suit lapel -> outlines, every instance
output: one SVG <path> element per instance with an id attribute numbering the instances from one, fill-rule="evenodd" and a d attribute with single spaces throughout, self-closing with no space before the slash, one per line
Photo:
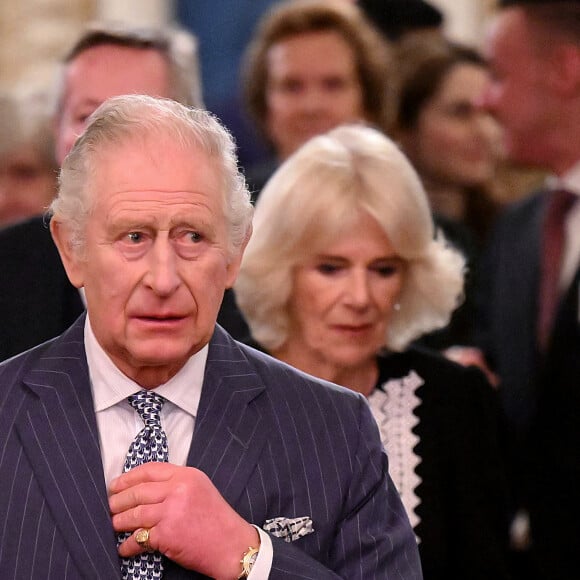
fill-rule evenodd
<path id="1" fill-rule="evenodd" d="M 208 475 L 230 505 L 235 505 L 257 463 L 267 437 L 267 429 L 260 409 L 267 402 L 262 381 L 250 366 L 243 352 L 224 331 L 217 327 L 210 345 L 198 415 L 187 465 L 196 466 Z"/>
<path id="2" fill-rule="evenodd" d="M 575 276 L 567 291 L 563 295 L 558 306 L 551 337 L 547 353 L 548 359 L 556 357 L 561 352 L 565 352 L 569 353 L 571 357 L 578 357 L 577 352 L 578 344 L 580 340 L 580 266 L 576 272 Z"/>
<path id="3" fill-rule="evenodd" d="M 68 547 L 72 557 L 79 569 L 93 570 L 95 577 L 116 578 L 121 574 L 109 512 L 83 338 L 84 315 L 71 329 L 49 347 L 36 366 L 25 376 L 24 383 L 31 393 L 14 422 L 24 449 L 57 526 Z M 201 399 L 188 464 L 203 470 L 212 480 L 230 505 L 235 505 L 256 465 L 267 438 L 268 428 L 264 422 L 262 406 L 267 403 L 262 382 L 248 362 L 243 352 L 225 332 L 218 327 L 210 344 Z"/>
<path id="4" fill-rule="evenodd" d="M 49 347 L 34 369 L 23 380 L 33 394 L 16 418 L 16 426 L 25 451 L 59 530 L 68 545 L 71 556 L 81 570 L 93 570 L 97 577 L 115 578 L 120 574 L 115 538 L 110 519 L 95 417 L 83 341 L 84 315 L 71 329 Z"/>
<path id="5" fill-rule="evenodd" d="M 536 321 L 537 319 L 541 253 L 540 240 L 546 202 L 546 193 L 540 192 L 525 202 L 523 209 L 517 210 L 505 227 L 509 230 L 504 237 L 504 241 L 499 250 L 502 254 L 493 257 L 504 264 L 498 278 L 499 293 L 491 299 L 500 301 L 501 306 L 493 323 L 501 328 L 497 336 L 509 343 L 493 345 L 504 353 L 517 352 L 519 356 L 508 364 L 513 368 L 515 364 L 521 370 L 517 373 L 522 376 L 530 376 L 535 370 L 537 359 Z M 515 397 L 514 404 L 519 405 L 518 400 L 522 397 L 531 397 L 530 387 L 525 380 L 519 380 L 517 386 L 519 393 L 513 393 Z M 491 273 L 495 271 L 492 265 Z"/>

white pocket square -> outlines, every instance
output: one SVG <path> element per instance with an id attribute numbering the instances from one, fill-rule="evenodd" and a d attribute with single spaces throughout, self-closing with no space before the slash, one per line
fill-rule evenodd
<path id="1" fill-rule="evenodd" d="M 314 532 L 313 524 L 310 517 L 305 516 L 303 517 L 292 518 L 278 517 L 264 521 L 263 529 L 272 535 L 281 538 L 287 542 L 293 542 L 304 536 Z"/>

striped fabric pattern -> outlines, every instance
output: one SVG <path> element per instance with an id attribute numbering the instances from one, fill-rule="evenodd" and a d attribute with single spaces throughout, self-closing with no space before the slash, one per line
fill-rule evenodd
<path id="1" fill-rule="evenodd" d="M 218 327 L 210 344 L 205 380 L 188 463 L 205 471 L 225 498 L 245 519 L 260 526 L 274 518 L 312 518 L 314 532 L 289 543 L 273 536 L 274 555 L 270 579 L 327 578 L 413 580 L 422 578 L 415 540 L 397 494 L 387 474 L 387 461 L 381 447 L 378 431 L 364 398 L 347 390 L 319 381 L 238 343 Z M 83 342 L 83 316 L 63 336 L 0 365 L 0 576 L 4 580 L 39 579 L 120 578 L 120 566 L 110 519 Z M 191 579 L 204 577 L 168 562 L 164 579 Z"/>

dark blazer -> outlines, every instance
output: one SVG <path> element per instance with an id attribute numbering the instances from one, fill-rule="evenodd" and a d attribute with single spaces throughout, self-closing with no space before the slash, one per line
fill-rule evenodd
<path id="1" fill-rule="evenodd" d="M 572 580 L 578 577 L 578 548 L 580 544 L 580 534 L 578 526 L 580 519 L 580 289 L 580 268 L 572 284 L 561 302 L 550 344 L 539 373 L 536 413 L 530 427 L 529 441 L 526 447 L 526 463 L 524 472 L 528 476 L 525 500 L 530 514 L 534 543 L 535 563 L 539 570 L 538 578 L 549 578 L 553 580 Z"/>
<path id="2" fill-rule="evenodd" d="M 64 332 L 78 317 L 85 310 L 78 290 L 70 284 L 56 248 L 53 242 L 46 219 L 39 216 L 0 230 L 0 361 L 37 345 Z M 217 320 L 235 338 L 246 336 L 248 331 L 246 323 L 237 307 L 232 290 L 227 290 Z"/>
<path id="3" fill-rule="evenodd" d="M 478 369 L 462 367 L 427 349 L 411 348 L 404 352 L 379 357 L 379 389 L 389 379 L 406 377 L 413 370 L 425 381 L 415 392 L 420 402 L 414 413 L 419 421 L 412 431 L 420 438 L 414 450 L 421 461 L 415 470 L 421 481 L 415 492 L 421 503 L 415 510 L 421 520 L 414 530 L 421 540 L 419 547 L 425 580 L 498 580 L 508 578 L 507 565 L 508 491 L 501 447 L 501 414 L 496 393 Z"/>
<path id="4" fill-rule="evenodd" d="M 56 248 L 53 242 L 47 223 L 40 216 L 0 230 L 0 361 L 26 350 L 60 334 L 72 324 L 85 309 L 77 289 L 70 284 Z"/>
<path id="5" fill-rule="evenodd" d="M 236 342 L 217 326 L 210 345 L 198 414 L 187 464 L 205 471 L 228 502 L 247 520 L 261 526 L 269 518 L 311 516 L 314 532 L 291 543 L 273 537 L 274 557 L 270 579 L 420 579 L 421 573 L 414 537 L 395 489 L 387 475 L 387 459 L 381 447 L 377 429 L 364 398 L 345 389 L 316 380 Z M 28 578 L 46 580 L 107 579 L 120 578 L 120 566 L 109 512 L 83 339 L 84 315 L 64 335 L 0 365 L 0 577 L 4 580 Z M 168 580 L 202 577 L 169 563 L 163 577 Z"/>
<path id="6" fill-rule="evenodd" d="M 484 262 L 484 280 L 480 293 L 479 342 L 501 379 L 500 393 L 507 420 L 512 485 L 516 501 L 515 508 L 523 507 L 529 511 L 532 526 L 534 569 L 539 570 L 537 578 L 572 579 L 578 576 L 577 551 L 580 540 L 577 524 L 580 519 L 580 456 L 580 390 L 579 271 L 559 305 L 552 333 L 545 354 L 537 349 L 536 330 L 540 276 L 540 241 L 548 194 L 540 191 L 509 209 L 498 223 Z"/>
<path id="7" fill-rule="evenodd" d="M 536 405 L 536 388 L 535 379 L 539 356 L 536 340 L 536 327 L 540 273 L 540 237 L 546 202 L 546 193 L 540 192 L 522 201 L 506 211 L 497 224 L 483 259 L 478 297 L 479 310 L 477 326 L 477 342 L 483 349 L 494 370 L 500 375 L 502 382 L 501 395 L 504 408 L 515 434 L 519 439 L 528 428 Z"/>

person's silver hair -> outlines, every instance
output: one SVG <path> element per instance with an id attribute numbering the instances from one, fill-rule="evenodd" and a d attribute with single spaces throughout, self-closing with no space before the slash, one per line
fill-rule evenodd
<path id="1" fill-rule="evenodd" d="M 39 156 L 45 165 L 55 170 L 55 174 L 58 167 L 54 155 L 54 139 L 51 127 L 51 118 L 49 108 L 49 94 L 39 90 L 9 91 L 0 91 L 0 156 L 6 155 L 23 145 L 33 149 Z"/>
<path id="2" fill-rule="evenodd" d="M 175 140 L 182 148 L 200 150 L 216 162 L 223 179 L 223 208 L 229 227 L 229 251 L 231 257 L 241 248 L 250 234 L 253 210 L 244 177 L 239 170 L 235 144 L 231 135 L 215 116 L 205 110 L 186 107 L 172 100 L 140 95 L 128 95 L 109 98 L 91 115 L 87 127 L 63 162 L 59 177 L 59 191 L 50 208 L 53 218 L 64 225 L 71 233 L 71 243 L 77 249 L 83 251 L 86 221 L 92 210 L 97 193 L 92 190 L 91 184 L 98 170 L 101 152 L 132 139 L 150 136 L 162 136 Z"/>
<path id="3" fill-rule="evenodd" d="M 137 27 L 125 23 L 110 21 L 95 21 L 87 24 L 75 43 L 63 58 L 54 93 L 56 116 L 60 114 L 66 94 L 66 71 L 69 64 L 85 51 L 98 46 L 115 46 L 158 51 L 169 65 L 171 98 L 185 105 L 200 108 L 204 107 L 203 101 L 197 38 L 186 30 L 176 27 Z"/>
<path id="4" fill-rule="evenodd" d="M 294 268 L 322 249 L 338 234 L 347 235 L 361 211 L 365 211 L 377 220 L 405 265 L 404 281 L 399 299 L 400 308 L 392 312 L 384 345 L 391 350 L 402 350 L 414 339 L 429 331 L 445 326 L 462 298 L 465 262 L 460 253 L 450 247 L 441 235 L 435 235 L 432 217 L 425 192 L 415 171 L 405 156 L 391 140 L 378 131 L 362 125 L 347 125 L 312 139 L 287 160 L 270 179 L 258 199 L 254 221 L 254 233 L 246 250 L 235 288 L 238 303 L 249 324 L 253 337 L 269 351 L 282 346 L 288 338 L 289 326 L 288 305 L 292 290 Z"/>

